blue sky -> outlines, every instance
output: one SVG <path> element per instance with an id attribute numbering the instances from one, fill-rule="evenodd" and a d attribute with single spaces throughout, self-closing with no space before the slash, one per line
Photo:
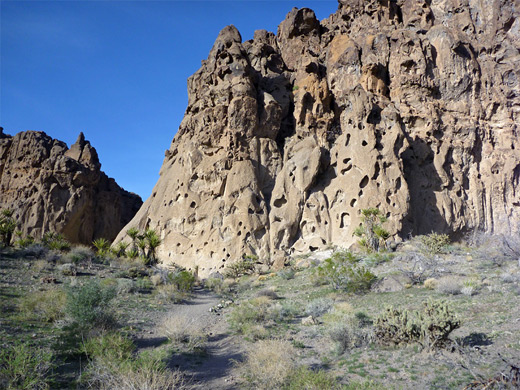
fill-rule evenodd
<path id="1" fill-rule="evenodd" d="M 165 151 L 169 146 L 182 119 L 187 103 L 186 79 L 200 67 L 201 60 L 205 59 L 219 31 L 228 24 L 234 24 L 240 31 L 244 41 L 252 38 L 256 29 L 275 31 L 292 7 L 310 7 L 321 21 L 337 10 L 337 0 L 305 1 L 214 1 L 1 1 L 0 6 L 0 39 L 0 124 L 9 135 L 26 130 L 40 130 L 71 145 L 81 130 L 97 150 L 104 171 L 124 188 L 147 198 L 156 182 Z"/>

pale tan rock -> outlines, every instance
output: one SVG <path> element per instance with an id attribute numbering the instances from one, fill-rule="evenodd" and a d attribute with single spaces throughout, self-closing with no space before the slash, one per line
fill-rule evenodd
<path id="1" fill-rule="evenodd" d="M 25 235 L 30 235 L 37 239 L 47 232 L 62 233 L 70 242 L 90 245 L 94 239 L 102 237 L 112 241 L 124 225 L 130 221 L 142 204 L 141 198 L 120 188 L 113 179 L 107 177 L 100 169 L 101 165 L 95 150 L 81 132 L 76 142 L 69 150 L 65 143 L 51 138 L 42 132 L 28 131 L 19 133 L 12 137 L 3 134 L 0 127 L 0 208 L 7 208 L 13 210 L 17 228 Z"/>
<path id="2" fill-rule="evenodd" d="M 256 254 L 265 264 L 283 266 L 289 255 L 324 249 L 331 244 L 346 248 L 357 242 L 352 233 L 360 223 L 360 209 L 377 206 L 389 219 L 385 226 L 394 240 L 433 231 L 450 233 L 455 239 L 474 229 L 491 233 L 518 234 L 520 218 L 520 153 L 517 140 L 520 106 L 520 35 L 519 0 L 470 0 L 463 4 L 457 0 L 416 1 L 340 0 L 337 11 L 320 23 L 310 9 L 292 9 L 275 34 L 260 29 L 252 40 L 242 43 L 240 35 L 232 25 L 222 30 L 202 67 L 188 81 L 189 104 L 185 116 L 165 158 L 154 193 L 128 226 L 157 228 L 164 240 L 159 252 L 162 259 L 189 267 L 200 266 L 202 273 L 213 272 L 247 254 Z M 124 230 L 117 239 L 125 239 Z"/>

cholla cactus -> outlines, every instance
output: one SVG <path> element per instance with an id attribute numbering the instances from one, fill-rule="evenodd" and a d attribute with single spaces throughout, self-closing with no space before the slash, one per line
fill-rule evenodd
<path id="1" fill-rule="evenodd" d="M 423 311 L 415 311 L 401 310 L 389 307 L 379 316 L 375 320 L 375 333 L 377 338 L 383 343 L 390 343 L 397 344 L 419 342 L 424 348 L 431 349 L 444 346 L 449 339 L 449 336 L 452 331 L 460 327 L 460 320 L 453 314 L 445 301 L 436 301 L 430 300 L 424 303 Z"/>

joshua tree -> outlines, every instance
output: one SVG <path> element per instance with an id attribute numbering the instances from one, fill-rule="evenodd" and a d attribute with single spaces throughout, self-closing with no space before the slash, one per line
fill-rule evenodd
<path id="1" fill-rule="evenodd" d="M 2 243 L 5 247 L 9 246 L 11 242 L 13 233 L 16 227 L 16 223 L 12 217 L 14 211 L 7 209 L 2 209 L 0 216 L 0 236 Z"/>
<path id="2" fill-rule="evenodd" d="M 159 236 L 157 235 L 156 231 L 151 229 L 147 229 L 144 235 L 147 247 L 148 247 L 148 251 L 146 255 L 149 264 L 151 265 L 155 264 L 156 260 L 156 251 L 157 247 L 161 244 L 161 240 Z"/>
<path id="3" fill-rule="evenodd" d="M 382 228 L 382 224 L 387 221 L 387 217 L 383 216 L 380 210 L 376 208 L 361 209 L 362 217 L 362 225 L 357 228 L 354 233 L 356 236 L 361 237 L 360 244 L 370 250 L 379 251 L 380 246 L 384 247 L 389 236 L 389 232 Z"/>
<path id="4" fill-rule="evenodd" d="M 137 240 L 139 235 L 139 231 L 135 227 L 131 227 L 133 228 L 128 229 L 126 233 L 128 234 L 128 235 L 132 240 L 132 250 L 136 251 L 137 249 Z"/>

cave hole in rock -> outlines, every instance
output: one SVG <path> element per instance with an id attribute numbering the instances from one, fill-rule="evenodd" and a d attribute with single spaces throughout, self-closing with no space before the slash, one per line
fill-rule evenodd
<path id="1" fill-rule="evenodd" d="M 355 198 L 353 198 L 350 203 L 350 206 L 353 207 L 354 207 L 357 202 L 357 199 Z"/>
<path id="2" fill-rule="evenodd" d="M 188 198 L 188 194 L 186 192 L 184 195 L 184 198 Z"/>
<path id="3" fill-rule="evenodd" d="M 378 162 L 376 162 L 374 169 L 374 175 L 372 176 L 372 180 L 377 180 L 378 177 L 380 172 L 380 167 Z"/>
<path id="4" fill-rule="evenodd" d="M 241 236 L 242 232 L 240 231 L 238 231 L 237 234 L 237 236 Z"/>
<path id="5" fill-rule="evenodd" d="M 254 210 L 253 210 L 250 208 L 248 208 L 248 214 L 254 214 Z"/>
<path id="6" fill-rule="evenodd" d="M 273 205 L 278 208 L 279 208 L 286 204 L 287 202 L 286 198 L 282 194 L 282 197 L 277 199 L 275 199 L 274 203 L 273 201 Z"/>
<path id="7" fill-rule="evenodd" d="M 351 137 L 351 134 L 347 134 L 346 136 L 345 147 L 347 147 L 349 145 Z"/>
<path id="8" fill-rule="evenodd" d="M 364 140 L 363 139 L 362 144 L 363 147 L 367 146 L 367 144 L 366 140 Z"/>
<path id="9" fill-rule="evenodd" d="M 179 247 L 182 245 L 179 243 L 177 243 L 176 246 Z"/>
<path id="10" fill-rule="evenodd" d="M 401 187 L 401 179 L 399 176 L 396 180 L 395 184 L 396 190 L 399 190 Z"/>
<path id="11" fill-rule="evenodd" d="M 190 205 L 190 208 L 195 208 L 196 206 L 196 202 L 194 201 L 192 201 Z"/>
<path id="12" fill-rule="evenodd" d="M 361 189 L 358 194 L 358 197 L 362 197 L 363 193 L 363 192 Z"/>

